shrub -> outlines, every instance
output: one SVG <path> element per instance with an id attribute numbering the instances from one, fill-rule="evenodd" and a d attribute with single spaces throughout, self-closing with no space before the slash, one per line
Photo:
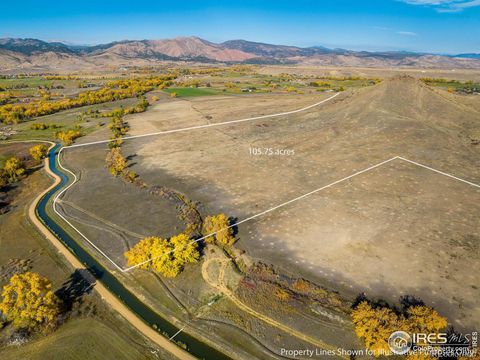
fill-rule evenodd
<path id="1" fill-rule="evenodd" d="M 219 245 L 232 245 L 235 241 L 233 234 L 233 230 L 230 226 L 229 219 L 223 213 L 213 216 L 207 216 L 204 221 L 203 226 L 203 230 L 202 232 L 204 236 L 215 234 L 211 236 L 208 236 L 204 241 L 211 243 L 215 242 Z"/>
<path id="2" fill-rule="evenodd" d="M 1 177 L 4 178 L 4 183 L 11 183 L 15 182 L 21 178 L 25 173 L 25 167 L 22 161 L 18 158 L 14 156 L 6 160 L 3 168 L 1 173 Z"/>
<path id="3" fill-rule="evenodd" d="M 30 129 L 33 130 L 44 130 L 48 128 L 48 125 L 44 123 L 34 123 L 30 125 Z"/>
<path id="4" fill-rule="evenodd" d="M 59 139 L 61 141 L 66 145 L 71 145 L 75 139 L 82 136 L 81 132 L 77 130 L 69 130 L 65 131 L 60 131 L 55 133 L 55 138 Z"/>
<path id="5" fill-rule="evenodd" d="M 47 156 L 48 148 L 47 146 L 43 144 L 38 144 L 40 145 L 36 145 L 30 148 L 29 151 L 30 154 L 33 159 L 38 161 L 43 159 Z"/>

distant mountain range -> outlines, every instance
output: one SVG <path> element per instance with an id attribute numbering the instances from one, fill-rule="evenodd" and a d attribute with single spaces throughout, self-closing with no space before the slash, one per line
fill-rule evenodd
<path id="1" fill-rule="evenodd" d="M 397 51 L 383 52 L 354 51 L 342 49 L 331 49 L 319 46 L 303 48 L 294 46 L 276 45 L 240 40 L 232 40 L 221 43 L 213 43 L 197 37 L 179 37 L 174 39 L 156 40 L 127 40 L 92 46 L 82 46 L 70 45 L 59 42 L 47 42 L 35 39 L 20 39 L 8 38 L 0 39 L 0 69 L 6 70 L 25 69 L 53 70 L 58 69 L 78 69 L 87 67 L 149 65 L 165 61 L 172 62 L 180 61 L 214 63 L 286 64 L 337 66 L 392 67 L 449 68 L 480 68 L 480 54 L 443 55 Z"/>

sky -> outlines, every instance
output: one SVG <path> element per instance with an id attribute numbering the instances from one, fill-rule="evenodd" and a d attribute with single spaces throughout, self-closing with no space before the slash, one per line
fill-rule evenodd
<path id="1" fill-rule="evenodd" d="M 240 39 L 277 44 L 293 45 L 305 47 L 318 45 L 368 51 L 400 50 L 449 54 L 472 52 L 480 53 L 480 0 L 289 0 L 223 1 L 207 0 L 155 1 L 131 0 L 35 1 L 4 1 L 0 15 L 0 37 L 33 38 L 49 41 L 60 41 L 75 44 L 98 44 L 127 39 L 162 39 L 180 36 L 197 36 L 213 42 Z"/>

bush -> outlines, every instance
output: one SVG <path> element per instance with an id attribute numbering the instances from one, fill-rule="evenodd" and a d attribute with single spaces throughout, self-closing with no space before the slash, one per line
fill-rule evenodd
<path id="1" fill-rule="evenodd" d="M 134 172 L 134 171 L 131 170 L 129 171 L 125 174 L 125 179 L 129 182 L 133 183 L 136 179 L 138 176 L 139 175 Z"/>
<path id="2" fill-rule="evenodd" d="M 38 144 L 40 145 L 36 145 L 30 148 L 29 151 L 30 154 L 33 159 L 38 161 L 43 159 L 47 156 L 48 148 L 47 146 L 43 144 Z"/>
<path id="3" fill-rule="evenodd" d="M 44 130 L 48 128 L 48 125 L 44 123 L 34 123 L 30 125 L 30 129 L 33 130 Z"/>
<path id="4" fill-rule="evenodd" d="M 233 245 L 235 241 L 233 234 L 233 230 L 230 226 L 230 220 L 223 213 L 213 216 L 207 216 L 204 221 L 203 226 L 203 230 L 202 232 L 204 236 L 215 234 L 211 236 L 208 236 L 204 241 L 211 243 L 215 242 L 219 245 Z"/>
<path id="5" fill-rule="evenodd" d="M 25 167 L 22 161 L 18 158 L 14 156 L 8 159 L 5 163 L 0 175 L 3 179 L 3 182 L 6 184 L 15 182 L 21 178 L 25 173 Z"/>
<path id="6" fill-rule="evenodd" d="M 56 138 L 63 142 L 67 146 L 72 144 L 75 139 L 82 136 L 81 132 L 77 130 L 67 130 L 69 131 L 64 131 L 56 132 L 55 134 L 55 138 Z"/>

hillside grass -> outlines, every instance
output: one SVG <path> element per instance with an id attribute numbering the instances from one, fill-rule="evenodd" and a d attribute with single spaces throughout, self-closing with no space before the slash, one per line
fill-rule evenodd
<path id="1" fill-rule="evenodd" d="M 0 351 L 0 358 L 3 360 L 16 360 L 20 359 L 39 360 L 49 359 L 50 360 L 105 360 L 109 359 L 122 360 L 139 360 L 148 358 L 144 351 L 138 350 L 131 342 L 127 342 L 119 333 L 118 329 L 113 329 L 101 322 L 90 318 L 71 320 L 62 326 L 53 334 L 20 346 L 9 346 Z"/>

